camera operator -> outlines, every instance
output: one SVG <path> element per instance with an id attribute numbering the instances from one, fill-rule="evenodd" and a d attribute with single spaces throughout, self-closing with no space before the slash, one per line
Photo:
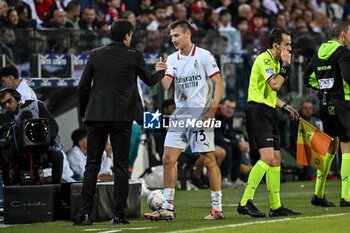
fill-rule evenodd
<path id="1" fill-rule="evenodd" d="M 43 102 L 36 100 L 27 100 L 23 103 L 21 100 L 21 94 L 13 88 L 5 87 L 0 90 L 0 106 L 9 113 L 13 113 L 14 117 L 14 121 L 15 127 L 12 128 L 16 130 L 16 135 L 13 136 L 13 140 L 8 147 L 3 148 L 2 154 L 6 154 L 11 153 L 8 157 L 12 160 L 9 162 L 15 162 L 17 154 L 22 151 L 20 140 L 16 140 L 16 138 L 21 139 L 23 135 L 23 130 L 17 130 L 17 127 L 21 127 L 24 120 L 31 119 L 44 118 L 48 119 L 48 124 L 50 135 L 50 145 L 47 151 L 47 159 L 52 165 L 52 183 L 56 184 L 61 182 L 62 171 L 63 161 L 63 156 L 59 149 L 55 148 L 58 135 L 59 128 L 57 123 L 52 114 L 48 111 Z M 4 185 L 10 184 L 9 177 L 6 176 L 9 174 L 3 174 Z M 3 173 L 8 171 L 7 167 L 9 163 L 5 163 L 7 164 L 2 164 L 3 168 Z M 16 150 L 12 149 L 16 147 Z"/>

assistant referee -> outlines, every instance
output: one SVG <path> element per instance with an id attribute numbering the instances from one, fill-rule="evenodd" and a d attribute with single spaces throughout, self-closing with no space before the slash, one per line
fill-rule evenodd
<path id="1" fill-rule="evenodd" d="M 340 207 L 350 207 L 350 113 L 350 50 L 346 47 L 350 46 L 350 25 L 346 22 L 340 21 L 336 21 L 329 31 L 331 38 L 328 42 L 323 43 L 313 57 L 304 74 L 304 79 L 305 85 L 318 91 L 318 97 L 320 100 L 320 114 L 323 124 L 325 133 L 333 137 L 339 137 L 340 140 L 335 139 L 324 159 L 324 172 L 318 170 L 314 194 L 311 201 L 312 205 L 324 207 L 333 207 L 336 206 L 325 197 L 325 185 L 328 173 L 336 153 L 339 140 L 342 153 L 340 176 L 341 174 L 342 184 L 341 198 L 339 204 Z"/>

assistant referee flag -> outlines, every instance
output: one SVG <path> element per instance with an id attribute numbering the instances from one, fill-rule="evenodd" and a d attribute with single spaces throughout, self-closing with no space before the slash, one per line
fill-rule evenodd
<path id="1" fill-rule="evenodd" d="M 297 149 L 297 163 L 301 165 L 313 167 L 323 172 L 324 170 L 324 158 L 327 152 L 331 142 L 333 139 L 328 135 L 323 132 L 308 122 L 303 119 L 300 119 L 298 128 Z"/>

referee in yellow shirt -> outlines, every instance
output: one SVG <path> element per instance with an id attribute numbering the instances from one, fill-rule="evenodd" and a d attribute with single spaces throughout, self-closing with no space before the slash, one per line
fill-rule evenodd
<path id="1" fill-rule="evenodd" d="M 274 28 L 269 35 L 269 49 L 258 56 L 255 61 L 252 68 L 248 93 L 248 106 L 246 112 L 246 125 L 251 151 L 257 151 L 260 157 L 259 161 L 255 164 L 250 173 L 244 193 L 237 209 L 238 214 L 249 215 L 252 217 L 266 217 L 265 213 L 259 211 L 253 203 L 254 193 L 266 172 L 266 183 L 270 199 L 270 208 L 269 217 L 299 215 L 299 212 L 295 212 L 282 206 L 280 200 L 280 167 L 281 161 L 279 133 L 277 124 L 276 107 L 280 108 L 288 112 L 293 119 L 298 119 L 298 112 L 293 108 L 285 103 L 277 97 L 277 92 L 286 80 L 291 61 L 291 37 L 289 33 L 280 28 Z"/>

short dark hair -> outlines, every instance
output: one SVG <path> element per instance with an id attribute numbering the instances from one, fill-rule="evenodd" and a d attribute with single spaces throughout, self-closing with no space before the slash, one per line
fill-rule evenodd
<path id="1" fill-rule="evenodd" d="M 153 9 L 154 14 L 158 9 L 166 9 L 165 5 L 162 3 L 158 3 L 160 4 L 155 5 Z"/>
<path id="2" fill-rule="evenodd" d="M 271 48 L 273 47 L 273 43 L 281 44 L 279 43 L 281 43 L 283 38 L 282 37 L 283 34 L 290 36 L 290 33 L 283 29 L 278 27 L 274 28 L 273 28 L 269 35 L 269 48 Z"/>
<path id="3" fill-rule="evenodd" d="M 0 78 L 3 77 L 11 75 L 16 79 L 20 78 L 19 77 L 19 74 L 17 68 L 15 66 L 11 65 L 3 67 L 0 71 Z"/>
<path id="4" fill-rule="evenodd" d="M 25 11 L 27 9 L 28 9 L 25 4 L 21 3 L 20 3 L 15 6 L 16 11 L 17 9 L 18 15 L 22 15 Z"/>
<path id="5" fill-rule="evenodd" d="M 236 103 L 236 100 L 230 97 L 227 97 L 223 98 L 220 102 L 220 104 L 223 104 L 227 101 Z"/>
<path id="6" fill-rule="evenodd" d="M 306 103 L 310 103 L 314 105 L 313 101 L 310 99 L 305 99 L 301 101 L 300 106 L 301 107 Z"/>
<path id="7" fill-rule="evenodd" d="M 148 9 L 141 10 L 140 15 L 139 13 L 140 16 L 144 15 L 148 15 L 153 14 L 153 11 L 152 10 L 147 8 Z"/>
<path id="8" fill-rule="evenodd" d="M 236 19 L 234 24 L 236 27 L 243 22 L 245 22 L 249 23 L 249 22 L 246 18 L 242 17 L 237 17 L 237 19 Z"/>
<path id="9" fill-rule="evenodd" d="M 340 37 L 342 32 L 347 32 L 348 28 L 349 28 L 349 24 L 347 22 L 339 20 L 336 20 L 333 24 L 329 32 L 330 39 L 334 38 L 338 38 Z"/>
<path id="10" fill-rule="evenodd" d="M 87 129 L 85 128 L 79 128 L 75 130 L 74 130 L 71 135 L 71 138 L 73 142 L 73 146 L 77 146 L 80 140 L 86 137 L 87 137 Z"/>
<path id="11" fill-rule="evenodd" d="M 71 11 L 78 7 L 79 5 L 80 7 L 80 2 L 79 4 L 78 0 L 74 0 L 70 1 L 67 5 L 65 10 L 67 11 Z"/>
<path id="12" fill-rule="evenodd" d="M 180 19 L 178 20 L 177 20 L 171 23 L 171 24 L 167 27 L 172 30 L 176 28 L 177 27 L 181 27 L 184 31 L 188 31 L 187 30 L 191 32 L 192 31 L 192 27 L 189 21 Z"/>
<path id="13" fill-rule="evenodd" d="M 134 27 L 133 26 L 128 20 L 124 19 L 120 19 L 115 21 L 114 21 L 111 26 L 110 33 L 111 31 L 111 36 L 112 40 L 122 42 L 127 34 L 130 35 L 133 31 Z"/>
<path id="14" fill-rule="evenodd" d="M 96 9 L 91 5 L 86 6 L 83 10 L 83 11 L 88 10 L 94 10 L 96 14 Z"/>
<path id="15" fill-rule="evenodd" d="M 219 16 L 220 17 L 227 15 L 231 15 L 230 11 L 226 9 L 224 9 L 220 11 Z"/>

